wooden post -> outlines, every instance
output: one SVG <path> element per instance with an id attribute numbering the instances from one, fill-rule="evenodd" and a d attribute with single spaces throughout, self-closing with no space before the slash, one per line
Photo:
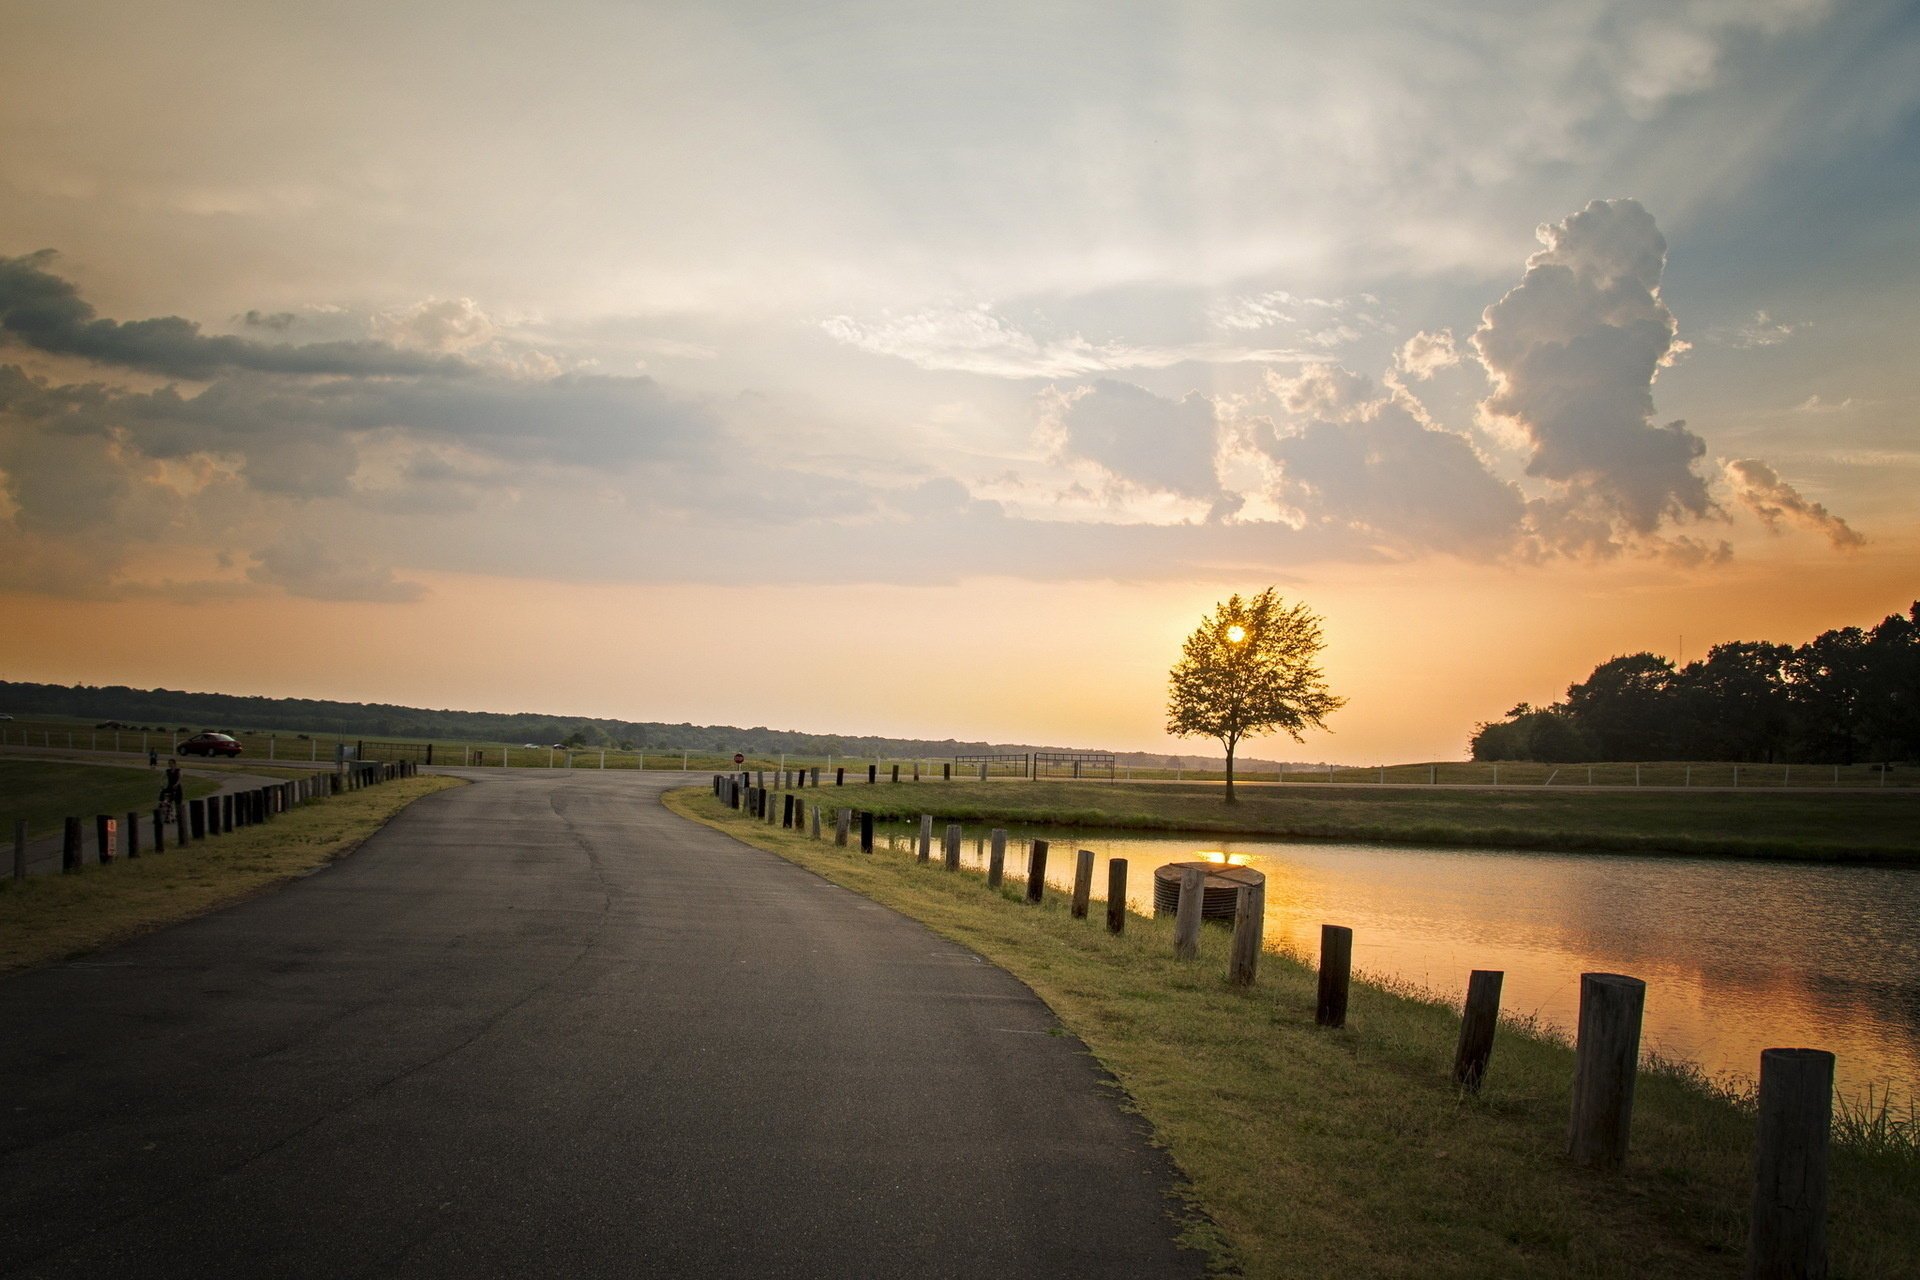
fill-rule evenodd
<path id="1" fill-rule="evenodd" d="M 126 846 L 126 855 L 130 861 L 140 856 L 139 820 L 137 811 L 128 811 L 125 816 Z"/>
<path id="2" fill-rule="evenodd" d="M 175 843 L 177 848 L 183 849 L 189 846 L 189 821 L 186 803 L 182 800 L 175 805 Z"/>
<path id="3" fill-rule="evenodd" d="M 836 813 L 835 842 L 837 846 L 843 847 L 847 846 L 852 812 L 851 808 L 839 808 Z"/>
<path id="4" fill-rule="evenodd" d="M 891 765 L 891 775 L 890 780 L 892 784 L 898 784 L 900 781 L 900 765 L 896 762 Z"/>
<path id="5" fill-rule="evenodd" d="M 845 771 L 844 767 L 837 767 L 835 773 L 835 786 L 844 786 Z"/>
<path id="6" fill-rule="evenodd" d="M 859 813 L 860 825 L 860 849 L 863 854 L 872 854 L 874 846 L 874 816 L 872 812 L 863 810 Z"/>
<path id="7" fill-rule="evenodd" d="M 1006 829 L 995 828 L 990 831 L 990 847 L 987 882 L 989 888 L 999 888 L 1003 881 L 1007 835 Z"/>
<path id="8" fill-rule="evenodd" d="M 877 782 L 878 765 L 869 765 L 867 768 L 867 780 L 870 785 Z"/>
<path id="9" fill-rule="evenodd" d="M 1468 1092 L 1478 1092 L 1486 1072 L 1496 1031 L 1503 981 L 1503 971 L 1472 970 L 1470 974 L 1452 1077 L 1455 1084 Z"/>
<path id="10" fill-rule="evenodd" d="M 1347 1013 L 1351 967 L 1352 931 L 1349 927 L 1322 924 L 1318 981 L 1316 1020 L 1318 1025 L 1334 1029 L 1343 1028 Z"/>
<path id="11" fill-rule="evenodd" d="M 929 814 L 921 815 L 917 847 L 917 861 L 921 863 L 929 863 L 932 835 L 933 815 Z"/>
<path id="12" fill-rule="evenodd" d="M 1228 972 L 1229 981 L 1236 986 L 1252 986 L 1256 981 L 1258 963 L 1263 943 L 1264 905 L 1264 883 L 1256 885 L 1243 885 L 1238 889 Z"/>
<path id="13" fill-rule="evenodd" d="M 1827 1276 L 1826 1216 L 1831 1102 L 1835 1060 L 1830 1052 L 1801 1048 L 1775 1048 L 1762 1051 L 1755 1139 L 1755 1179 L 1745 1271 L 1746 1280 L 1785 1280 Z"/>
<path id="14" fill-rule="evenodd" d="M 27 834 L 28 828 L 27 819 L 19 818 L 15 820 L 14 833 L 14 844 L 12 878 L 16 880 L 24 880 L 27 876 Z"/>
<path id="15" fill-rule="evenodd" d="M 816 804 L 809 806 L 811 819 L 810 834 L 814 840 L 819 840 L 822 835 L 822 829 L 821 812 L 822 806 Z"/>
<path id="16" fill-rule="evenodd" d="M 95 823 L 96 835 L 96 851 L 97 861 L 102 865 L 109 865 L 114 861 L 117 825 L 114 819 L 108 815 L 96 815 Z"/>
<path id="17" fill-rule="evenodd" d="M 65 817 L 63 826 L 62 873 L 77 871 L 82 867 L 81 823 L 79 817 Z"/>
<path id="18" fill-rule="evenodd" d="M 962 828 L 960 824 L 950 822 L 945 829 L 944 852 L 945 870 L 955 871 L 959 869 L 961 860 Z"/>
<path id="19" fill-rule="evenodd" d="M 220 797 L 222 833 L 229 834 L 234 830 L 235 807 L 234 798 L 230 793 Z"/>
<path id="20" fill-rule="evenodd" d="M 157 854 L 165 851 L 165 829 L 161 816 L 160 810 L 157 808 L 152 811 L 152 828 L 154 852 Z"/>
<path id="21" fill-rule="evenodd" d="M 192 836 L 195 840 L 204 839 L 207 834 L 206 825 L 205 800 L 198 798 L 188 801 L 189 824 Z"/>
<path id="22" fill-rule="evenodd" d="M 1589 973 L 1582 975 L 1568 1153 L 1577 1165 L 1606 1169 L 1623 1165 L 1628 1149 L 1645 989 L 1643 981 L 1624 975 Z"/>
<path id="23" fill-rule="evenodd" d="M 978 768 L 979 776 L 979 781 L 984 782 L 988 780 L 988 762 L 981 761 Z"/>
<path id="24" fill-rule="evenodd" d="M 1109 865 L 1106 923 L 1108 932 L 1118 934 L 1124 931 L 1126 917 L 1126 892 L 1128 863 L 1126 858 L 1110 858 Z"/>
<path id="25" fill-rule="evenodd" d="M 1028 903 L 1038 904 L 1043 901 L 1045 886 L 1045 869 L 1049 847 L 1049 841 L 1036 839 L 1032 841 L 1025 898 Z"/>
<path id="26" fill-rule="evenodd" d="M 789 791 L 784 796 L 782 823 L 783 829 L 793 829 L 796 825 L 796 797 Z"/>
<path id="27" fill-rule="evenodd" d="M 942 763 L 942 775 L 943 781 L 951 782 L 952 774 L 952 763 L 950 761 Z"/>
<path id="28" fill-rule="evenodd" d="M 1077 851 L 1074 883 L 1070 911 L 1071 917 L 1082 920 L 1088 916 L 1095 856 L 1093 851 L 1082 849 Z"/>
<path id="29" fill-rule="evenodd" d="M 1187 867 L 1181 873 L 1175 922 L 1175 954 L 1178 959 L 1189 960 L 1197 957 L 1202 915 L 1205 873 L 1201 868 Z"/>

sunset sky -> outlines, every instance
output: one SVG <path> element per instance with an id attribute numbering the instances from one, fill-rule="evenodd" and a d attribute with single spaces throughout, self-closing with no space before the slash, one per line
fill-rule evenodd
<path id="1" fill-rule="evenodd" d="M 1304 744 L 1258 740 L 1252 755 L 1354 763 L 1461 756 L 1474 722 L 1557 696 L 1602 658 L 1643 649 L 1690 658 L 1729 638 L 1789 640 L 1903 611 L 1919 594 L 1920 9 L 1910 3 L 1121 4 L 121 4 L 28 0 L 8 6 L 0 67 L 0 677 L 1126 749 L 1179 750 L 1163 731 L 1166 670 L 1215 599 L 1275 584 L 1325 617 L 1330 681 L 1350 704 Z"/>

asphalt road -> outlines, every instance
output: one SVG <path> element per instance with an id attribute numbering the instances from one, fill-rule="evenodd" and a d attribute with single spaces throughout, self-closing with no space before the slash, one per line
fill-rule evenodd
<path id="1" fill-rule="evenodd" d="M 1084 1049 L 1018 981 L 920 926 L 769 855 L 672 816 L 656 800 L 680 775 L 475 771 L 479 783 L 420 800 L 352 857 L 285 889 L 91 957 L 0 981 L 0 1274 L 43 1276 L 1198 1276 L 1202 1259 L 1173 1245 L 1172 1171 Z"/>

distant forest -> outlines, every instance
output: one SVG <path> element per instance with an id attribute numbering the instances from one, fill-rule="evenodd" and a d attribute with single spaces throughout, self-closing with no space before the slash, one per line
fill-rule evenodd
<path id="1" fill-rule="evenodd" d="M 534 713 L 493 713 L 303 699 L 287 699 L 110 686 L 74 686 L 0 681 L 0 710 L 15 716 L 46 715 L 198 729 L 283 731 L 416 740 L 559 743 L 592 748 L 770 753 L 941 757 L 971 753 L 1089 749 L 794 732 L 766 728 L 628 721 Z M 1115 753 L 1120 764 L 1156 768 L 1220 768 L 1221 758 L 1150 753 Z M 1278 762 L 1250 761 L 1241 767 L 1279 769 Z"/>
<path id="2" fill-rule="evenodd" d="M 1678 668 L 1667 659 L 1645 652 L 1610 659 L 1569 689 L 1565 700 L 1540 709 L 1521 703 L 1502 720 L 1479 725 L 1471 740 L 1473 759 L 1554 762 L 1684 760 L 1843 764 L 1920 759 L 1920 606 L 1918 601 L 1906 615 L 1892 614 L 1875 627 L 1833 629 L 1798 647 L 1760 642 L 1733 642 L 1712 647 L 1705 659 Z"/>

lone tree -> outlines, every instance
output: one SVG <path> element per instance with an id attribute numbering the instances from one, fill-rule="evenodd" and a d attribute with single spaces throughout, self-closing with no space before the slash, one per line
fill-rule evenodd
<path id="1" fill-rule="evenodd" d="M 1324 728 L 1324 718 L 1346 701 L 1329 693 L 1315 659 L 1324 646 L 1319 619 L 1301 603 L 1286 606 L 1270 587 L 1248 601 L 1237 595 L 1218 605 L 1184 643 L 1182 656 L 1170 672 L 1167 730 L 1175 736 L 1209 736 L 1222 741 L 1226 756 L 1226 802 L 1234 803 L 1234 756 L 1242 738 L 1280 730 L 1299 742 L 1306 727 Z"/>

